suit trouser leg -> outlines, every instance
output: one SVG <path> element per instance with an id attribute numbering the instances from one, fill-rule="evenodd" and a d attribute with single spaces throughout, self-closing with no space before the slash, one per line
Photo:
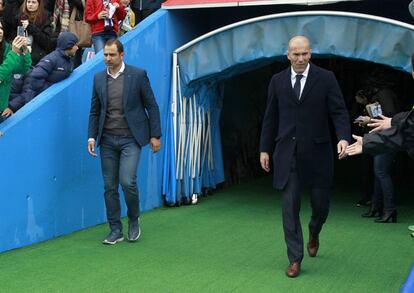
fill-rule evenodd
<path id="1" fill-rule="evenodd" d="M 331 192 L 331 188 L 312 188 L 311 196 L 311 200 L 312 214 L 309 224 L 309 231 L 314 235 L 318 235 L 320 232 L 324 223 L 325 223 L 329 213 L 329 209 Z"/>
<path id="2" fill-rule="evenodd" d="M 120 183 L 122 187 L 127 207 L 127 214 L 129 221 L 133 223 L 137 222 L 140 214 L 140 210 L 139 195 L 137 184 L 137 170 L 139 162 L 141 149 L 139 145 L 135 141 L 135 139 L 131 137 L 132 138 L 123 138 L 120 143 L 121 147 L 120 163 L 119 168 L 119 177 Z"/>
<path id="3" fill-rule="evenodd" d="M 119 183 L 121 184 L 124 194 L 125 200 L 127 207 L 127 214 L 130 222 L 137 222 L 140 213 L 139 198 L 136 176 L 140 155 L 140 148 L 132 137 L 128 137 L 108 135 L 104 135 L 101 141 L 100 153 L 101 155 L 101 164 L 105 191 L 104 195 L 108 222 L 111 230 L 122 230 L 121 213 L 121 208 L 119 194 Z"/>
<path id="4" fill-rule="evenodd" d="M 300 262 L 303 258 L 303 237 L 299 214 L 301 206 L 300 191 L 300 184 L 296 169 L 296 158 L 292 158 L 292 164 L 288 180 L 286 187 L 282 190 L 282 214 L 284 234 L 287 247 L 287 253 L 290 262 Z"/>
<path id="5" fill-rule="evenodd" d="M 105 135 L 102 137 L 100 149 L 101 165 L 105 191 L 104 195 L 107 217 L 109 225 L 111 230 L 122 230 L 122 225 L 120 217 L 121 215 L 121 209 L 118 189 L 119 185 L 119 174 L 120 152 L 118 144 L 118 140 L 115 136 Z"/>

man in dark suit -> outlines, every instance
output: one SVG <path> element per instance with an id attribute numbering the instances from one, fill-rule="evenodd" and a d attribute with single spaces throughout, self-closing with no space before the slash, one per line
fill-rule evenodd
<path id="1" fill-rule="evenodd" d="M 104 60 L 108 70 L 97 73 L 94 77 L 92 97 L 88 131 L 88 152 L 96 158 L 95 146 L 100 146 L 101 161 L 105 192 L 104 195 L 108 221 L 111 230 L 108 236 L 103 240 L 103 244 L 115 244 L 123 240 L 122 224 L 120 218 L 121 210 L 118 189 L 120 183 L 123 190 L 127 207 L 128 222 L 129 226 L 128 233 L 128 241 L 137 241 L 141 234 L 139 223 L 139 200 L 136 177 L 141 148 L 149 143 L 154 152 L 159 151 L 161 134 L 159 109 L 154 97 L 147 74 L 144 70 L 124 64 L 123 59 L 124 55 L 123 46 L 117 39 L 106 42 L 104 49 Z"/>
<path id="2" fill-rule="evenodd" d="M 301 262 L 303 258 L 303 236 L 299 217 L 300 205 L 300 189 L 305 185 L 309 185 L 311 189 L 311 197 L 312 215 L 309 225 L 309 241 L 307 245 L 308 254 L 312 257 L 316 256 L 319 246 L 319 234 L 328 215 L 333 175 L 333 156 L 329 124 L 329 120 L 332 120 L 338 141 L 337 150 L 340 159 L 344 157 L 346 148 L 350 139 L 350 125 L 347 110 L 339 86 L 333 73 L 310 63 L 311 53 L 309 40 L 303 36 L 296 36 L 290 40 L 287 56 L 292 66 L 273 76 L 269 84 L 267 106 L 263 122 L 260 144 L 260 162 L 262 167 L 266 172 L 270 172 L 270 163 L 269 154 L 273 153 L 274 179 L 274 187 L 282 191 L 282 204 L 283 226 L 290 264 L 285 272 L 288 277 L 295 277 L 299 275 Z"/>

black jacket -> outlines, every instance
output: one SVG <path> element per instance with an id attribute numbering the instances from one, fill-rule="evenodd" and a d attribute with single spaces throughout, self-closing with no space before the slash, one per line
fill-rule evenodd
<path id="1" fill-rule="evenodd" d="M 413 110 L 396 114 L 392 119 L 392 127 L 388 129 L 379 132 L 375 132 L 364 135 L 363 142 L 363 152 L 374 155 L 382 153 L 401 151 L 407 151 L 410 157 L 414 157 L 414 108 Z"/>
<path id="2" fill-rule="evenodd" d="M 288 180 L 293 156 L 296 155 L 296 164 L 300 180 L 313 186 L 322 188 L 331 186 L 333 177 L 333 154 L 329 123 L 332 121 L 338 141 L 343 140 L 350 141 L 350 133 L 349 116 L 339 86 L 333 73 L 311 63 L 305 86 L 300 101 L 296 97 L 292 88 L 290 67 L 273 76 L 269 86 L 267 105 L 262 128 L 260 143 L 260 152 L 273 153 L 274 171 L 274 188 L 283 189 Z"/>

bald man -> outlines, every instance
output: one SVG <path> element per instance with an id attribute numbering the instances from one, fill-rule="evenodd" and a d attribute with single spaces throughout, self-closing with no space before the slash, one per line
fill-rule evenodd
<path id="1" fill-rule="evenodd" d="M 319 235 L 328 215 L 333 177 L 333 166 L 334 158 L 329 124 L 332 120 L 337 140 L 337 153 L 339 160 L 346 156 L 345 151 L 351 136 L 349 117 L 340 88 L 333 73 L 310 63 L 311 51 L 309 40 L 303 36 L 295 36 L 289 41 L 287 57 L 292 66 L 273 76 L 269 84 L 267 105 L 262 127 L 260 146 L 260 162 L 263 169 L 267 172 L 271 171 L 270 154 L 273 154 L 274 179 L 273 186 L 282 192 L 282 210 L 283 226 L 289 262 L 286 272 L 287 277 L 297 277 L 300 273 L 300 268 L 304 253 L 302 229 L 299 217 L 301 203 L 300 192 L 303 187 L 310 187 L 312 214 L 309 224 L 309 240 L 307 244 L 307 250 L 310 257 L 316 257 L 319 247 Z"/>

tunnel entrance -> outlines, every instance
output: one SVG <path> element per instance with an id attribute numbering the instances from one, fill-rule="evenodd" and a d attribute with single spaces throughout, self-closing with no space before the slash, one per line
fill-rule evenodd
<path id="1" fill-rule="evenodd" d="M 171 103 L 172 113 L 169 120 L 164 185 L 166 200 L 173 203 L 201 192 L 202 188 L 215 188 L 217 184 L 232 185 L 263 175 L 258 162 L 258 147 L 261 124 L 265 107 L 268 83 L 272 75 L 288 66 L 285 56 L 287 44 L 291 36 L 301 34 L 312 38 L 313 62 L 335 73 L 342 89 L 349 111 L 354 112 L 354 95 L 363 85 L 370 73 L 380 68 L 385 71 L 404 111 L 413 101 L 410 95 L 414 82 L 406 72 L 412 71 L 409 60 L 412 51 L 407 46 L 414 38 L 414 26 L 374 16 L 335 11 L 307 11 L 268 15 L 246 20 L 223 27 L 197 38 L 175 50 L 173 56 L 173 74 Z M 359 170 L 356 159 L 351 158 L 338 165 L 336 177 L 346 181 L 349 177 L 345 170 Z M 410 182 L 409 160 L 403 160 L 399 168 L 402 182 Z"/>
<path id="2" fill-rule="evenodd" d="M 221 86 L 223 90 L 223 106 L 220 121 L 222 148 L 225 178 L 224 186 L 229 186 L 245 182 L 266 175 L 260 168 L 259 159 L 259 144 L 261 127 L 266 104 L 267 88 L 272 75 L 288 67 L 290 63 L 284 62 L 275 62 L 258 69 L 244 73 L 222 81 Z M 313 56 L 312 63 L 334 72 L 340 85 L 352 121 L 359 115 L 361 110 L 354 98 L 357 91 L 365 87 L 374 74 L 380 73 L 383 83 L 393 91 L 398 98 L 398 105 L 401 111 L 411 109 L 413 101 L 414 82 L 410 74 L 396 70 L 390 67 L 370 62 L 354 60 L 343 58 L 320 58 Z M 361 157 L 352 157 L 340 162 L 335 161 L 335 180 L 348 184 L 359 185 L 362 177 L 371 175 L 362 173 L 361 162 Z M 396 158 L 393 166 L 394 182 L 404 186 L 412 182 L 413 174 L 412 162 L 405 153 L 400 153 Z M 352 133 L 361 134 L 361 128 L 353 124 Z"/>

